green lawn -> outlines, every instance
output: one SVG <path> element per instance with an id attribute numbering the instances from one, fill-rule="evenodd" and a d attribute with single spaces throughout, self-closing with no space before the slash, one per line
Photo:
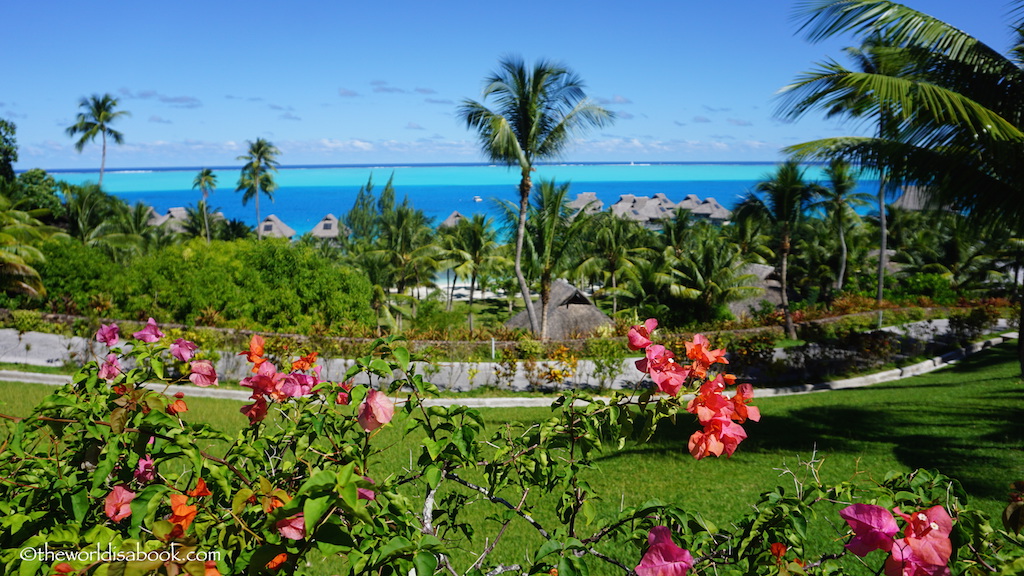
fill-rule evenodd
<path id="1" fill-rule="evenodd" d="M 693 421 L 682 418 L 676 426 L 663 425 L 649 444 L 628 446 L 621 452 L 607 452 L 587 478 L 603 498 L 598 514 L 607 515 L 654 497 L 676 503 L 721 525 L 747 512 L 757 496 L 778 483 L 791 484 L 791 479 L 780 478 L 781 467 L 799 468 L 799 463 L 814 454 L 825 461 L 821 471 L 826 481 L 881 479 L 887 471 L 933 468 L 960 480 L 972 498 L 971 503 L 996 519 L 1004 506 L 1010 482 L 1024 479 L 1024 385 L 1020 378 L 1013 342 L 980 353 L 952 367 L 923 376 L 856 389 L 756 400 L 763 415 L 762 422 L 745 425 L 750 436 L 731 459 L 694 461 L 686 451 L 686 440 L 696 427 Z M 246 423 L 235 402 L 190 397 L 188 417 L 222 426 L 239 427 Z M 46 386 L 0 383 L 0 413 L 23 414 L 51 389 Z M 376 477 L 406 467 L 419 449 L 414 438 L 402 439 L 393 426 L 378 440 L 398 443 L 387 459 L 378 462 L 372 473 Z M 506 420 L 537 421 L 551 415 L 547 409 L 483 409 L 484 417 L 494 425 Z M 506 549 L 496 553 L 496 560 L 517 561 L 517 548 L 534 538 L 526 528 L 509 532 Z M 482 533 L 492 525 L 481 516 L 477 529 Z M 551 521 L 551 514 L 540 511 L 537 519 Z"/>

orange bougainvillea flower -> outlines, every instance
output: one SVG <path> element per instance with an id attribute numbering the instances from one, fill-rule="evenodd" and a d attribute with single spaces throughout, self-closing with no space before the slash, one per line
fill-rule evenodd
<path id="1" fill-rule="evenodd" d="M 174 402 L 167 407 L 167 412 L 172 415 L 175 415 L 179 413 L 189 411 L 186 402 L 181 398 L 177 398 Z"/>
<path id="2" fill-rule="evenodd" d="M 221 576 L 221 575 L 217 567 L 216 561 L 209 560 L 204 563 L 204 576 Z"/>
<path id="3" fill-rule="evenodd" d="M 212 495 L 207 486 L 204 479 L 200 477 L 197 482 L 195 487 L 192 491 L 188 492 L 188 496 L 193 497 L 201 497 L 208 496 Z"/>
<path id="4" fill-rule="evenodd" d="M 319 352 L 313 352 L 296 360 L 292 364 L 292 371 L 306 371 L 311 369 L 315 363 Z"/>
<path id="5" fill-rule="evenodd" d="M 62 562 L 53 567 L 57 575 L 61 576 L 75 572 L 75 568 L 66 562 Z"/>
<path id="6" fill-rule="evenodd" d="M 188 496 L 183 494 L 173 494 L 170 496 L 172 513 L 168 519 L 172 523 L 179 527 L 182 533 L 188 528 L 194 519 L 197 513 L 197 506 L 187 504 Z"/>
<path id="7" fill-rule="evenodd" d="M 709 350 L 710 344 L 707 338 L 701 334 L 696 334 L 692 342 L 685 342 L 687 358 L 693 361 L 692 367 L 695 375 L 701 378 L 706 376 L 707 369 L 714 363 L 719 363 L 728 364 L 728 360 L 725 357 L 726 351 L 722 349 Z"/>
<path id="8" fill-rule="evenodd" d="M 286 553 L 282 552 L 277 555 L 266 564 L 266 568 L 270 570 L 275 570 L 287 560 L 288 556 Z"/>
<path id="9" fill-rule="evenodd" d="M 263 337 L 255 333 L 250 340 L 248 349 L 239 353 L 239 355 L 246 356 L 247 361 L 253 364 L 252 370 L 254 373 L 258 371 L 259 366 L 267 360 L 263 357 L 264 353 L 264 341 Z"/>

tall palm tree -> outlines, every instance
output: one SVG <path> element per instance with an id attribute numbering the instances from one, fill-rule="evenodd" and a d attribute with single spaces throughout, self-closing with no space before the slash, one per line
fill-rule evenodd
<path id="1" fill-rule="evenodd" d="M 740 220 L 750 218 L 770 223 L 775 230 L 778 242 L 778 269 L 781 287 L 781 302 L 784 314 L 787 337 L 795 339 L 796 335 L 789 303 L 788 263 L 791 251 L 793 234 L 798 224 L 803 219 L 807 209 L 820 190 L 820 186 L 806 182 L 804 178 L 804 171 L 796 161 L 788 161 L 779 166 L 774 174 L 767 175 L 767 179 L 755 185 L 755 191 L 764 195 L 763 199 L 754 193 L 749 194 L 736 208 L 735 219 Z"/>
<path id="2" fill-rule="evenodd" d="M 564 66 L 541 59 L 529 68 L 520 57 L 509 56 L 499 61 L 499 69 L 485 80 L 482 100 L 492 99 L 496 107 L 492 109 L 479 102 L 467 99 L 459 107 L 457 113 L 469 128 L 476 130 L 483 153 L 492 161 L 520 167 L 518 219 L 516 230 L 514 269 L 525 304 L 532 331 L 536 334 L 542 330 L 531 301 L 529 287 L 522 270 L 522 252 L 535 162 L 561 157 L 575 136 L 588 128 L 605 126 L 613 119 L 612 113 L 588 100 L 580 77 Z"/>
<path id="3" fill-rule="evenodd" d="M 0 180 L 0 290 L 8 294 L 22 294 L 32 297 L 39 297 L 45 295 L 45 287 L 34 265 L 45 262 L 45 257 L 36 246 L 40 241 L 60 233 L 59 229 L 42 224 L 37 218 L 45 215 L 45 210 L 37 210 L 25 211 L 17 209 L 7 196 L 13 187 L 13 183 Z"/>
<path id="4" fill-rule="evenodd" d="M 276 160 L 281 151 L 268 141 L 262 138 L 252 141 L 248 141 L 248 153 L 236 159 L 247 162 L 242 168 L 240 177 L 235 192 L 243 192 L 242 202 L 244 207 L 250 200 L 255 199 L 257 234 L 258 239 L 262 238 L 262 231 L 259 203 L 260 194 L 266 195 L 273 203 L 273 195 L 277 188 L 274 176 L 280 163 Z"/>
<path id="5" fill-rule="evenodd" d="M 98 184 L 102 187 L 107 149 L 107 140 L 108 136 L 116 144 L 123 144 L 123 134 L 109 126 L 118 119 L 131 115 L 128 111 L 115 109 L 119 103 L 118 99 L 108 93 L 102 96 L 94 95 L 88 98 L 82 98 L 79 103 L 80 111 L 77 116 L 75 124 L 66 129 L 67 136 L 73 137 L 80 134 L 80 138 L 75 143 L 75 147 L 78 152 L 82 151 L 87 143 L 99 136 L 102 142 L 102 150 L 100 171 Z"/>
<path id="6" fill-rule="evenodd" d="M 842 291 L 848 262 L 848 247 L 845 235 L 852 219 L 857 218 L 853 208 L 867 205 L 871 195 L 856 191 L 856 178 L 849 163 L 841 159 L 833 159 L 826 169 L 825 173 L 829 183 L 820 189 L 821 199 L 811 206 L 824 208 L 826 214 L 826 218 L 830 221 L 838 235 L 840 254 L 836 276 L 835 287 L 837 291 Z"/>
<path id="7" fill-rule="evenodd" d="M 582 232 L 589 226 L 590 216 L 582 212 L 574 215 L 568 204 L 569 183 L 557 184 L 552 180 L 543 180 L 532 195 L 533 201 L 529 207 L 525 232 L 524 255 L 528 264 L 527 271 L 537 282 L 541 307 L 539 336 L 541 340 L 547 339 L 548 315 L 552 282 L 576 267 L 581 250 Z M 504 206 L 506 221 L 509 227 L 517 220 L 515 205 L 507 202 Z"/>
<path id="8" fill-rule="evenodd" d="M 819 0 L 805 3 L 799 15 L 812 42 L 851 32 L 884 39 L 890 54 L 913 67 L 894 74 L 884 70 L 877 73 L 850 71 L 833 62 L 807 75 L 793 86 L 794 101 L 810 104 L 796 109 L 798 115 L 813 108 L 828 110 L 833 102 L 862 97 L 871 109 L 889 111 L 897 125 L 896 137 L 853 137 L 818 140 L 791 147 L 791 151 L 807 157 L 827 158 L 842 157 L 863 165 L 884 167 L 905 182 L 922 186 L 939 202 L 989 220 L 1002 221 L 1019 233 L 1024 227 L 1024 165 L 1019 161 L 1024 151 L 1024 21 L 1010 24 L 1016 36 L 1009 54 L 1003 54 L 955 27 L 919 11 L 887 0 Z M 1019 360 L 1024 373 L 1024 338 L 1018 344 Z"/>
<path id="9" fill-rule="evenodd" d="M 192 189 L 198 188 L 201 191 L 203 199 L 201 205 L 207 245 L 211 242 L 211 236 L 209 224 L 208 203 L 208 196 L 216 189 L 217 183 L 217 177 L 213 170 L 208 168 L 202 168 L 194 179 Z"/>

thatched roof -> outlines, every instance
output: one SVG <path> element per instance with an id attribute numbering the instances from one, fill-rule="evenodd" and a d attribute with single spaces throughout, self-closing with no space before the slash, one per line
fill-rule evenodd
<path id="1" fill-rule="evenodd" d="M 348 236 L 350 232 L 344 224 L 340 224 L 338 218 L 331 214 L 327 214 L 321 221 L 317 223 L 311 231 L 312 236 L 319 238 L 336 238 L 340 236 Z"/>
<path id="2" fill-rule="evenodd" d="M 707 198 L 696 207 L 689 210 L 696 217 L 706 218 L 717 223 L 723 223 L 731 219 L 731 212 L 720 204 L 713 198 Z"/>
<path id="3" fill-rule="evenodd" d="M 462 214 L 457 211 L 453 211 L 439 226 L 439 228 L 448 228 L 456 226 L 463 220 L 465 220 L 465 218 Z"/>
<path id="4" fill-rule="evenodd" d="M 567 207 L 572 210 L 574 215 L 585 209 L 587 214 L 593 214 L 601 211 L 604 206 L 603 202 L 597 198 L 595 192 L 584 192 L 577 195 L 576 198 L 568 203 Z"/>
<path id="5" fill-rule="evenodd" d="M 152 207 L 149 208 L 151 216 L 148 222 L 153 227 L 165 226 L 170 230 L 174 232 L 183 232 L 184 223 L 187 218 L 187 213 L 185 207 L 173 207 L 168 209 L 165 215 L 156 214 Z"/>
<path id="6" fill-rule="evenodd" d="M 296 234 L 295 230 L 288 226 L 275 215 L 271 214 L 264 219 L 260 224 L 260 234 L 264 237 L 277 237 L 290 239 Z"/>
<path id="7" fill-rule="evenodd" d="M 551 285 L 547 336 L 554 340 L 568 339 L 590 334 L 600 326 L 613 323 L 611 318 L 599 310 L 586 295 L 565 281 L 557 280 Z M 528 314 L 524 309 L 505 324 L 509 328 L 530 329 Z M 534 302 L 536 313 L 541 315 L 541 305 L 538 298 Z"/>

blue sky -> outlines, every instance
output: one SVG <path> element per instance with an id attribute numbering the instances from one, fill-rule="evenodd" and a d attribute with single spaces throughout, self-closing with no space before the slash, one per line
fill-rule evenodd
<path id="1" fill-rule="evenodd" d="M 569 161 L 776 161 L 783 146 L 807 140 L 856 132 L 858 126 L 823 120 L 816 113 L 789 124 L 776 118 L 776 91 L 826 56 L 842 60 L 841 48 L 856 43 L 851 37 L 813 45 L 800 36 L 792 17 L 795 3 L 789 0 L 557 1 L 481 2 L 254 0 L 244 2 L 177 0 L 171 2 L 40 0 L 6 3 L 0 53 L 5 54 L 4 86 L 0 91 L 0 116 L 16 122 L 21 157 L 15 168 L 99 168 L 99 141 L 78 154 L 64 129 L 73 123 L 80 97 L 111 92 L 132 115 L 116 124 L 126 143 L 109 149 L 107 167 L 231 166 L 251 139 L 266 137 L 281 149 L 283 165 L 322 164 L 482 162 L 474 136 L 455 117 L 456 106 L 465 98 L 479 99 L 483 79 L 505 54 L 520 54 L 528 63 L 540 58 L 561 61 L 586 81 L 588 95 L 619 115 L 614 125 L 585 135 L 564 158 Z M 1004 52 L 1010 40 L 1005 0 L 923 0 L 909 5 L 952 23 Z"/>

